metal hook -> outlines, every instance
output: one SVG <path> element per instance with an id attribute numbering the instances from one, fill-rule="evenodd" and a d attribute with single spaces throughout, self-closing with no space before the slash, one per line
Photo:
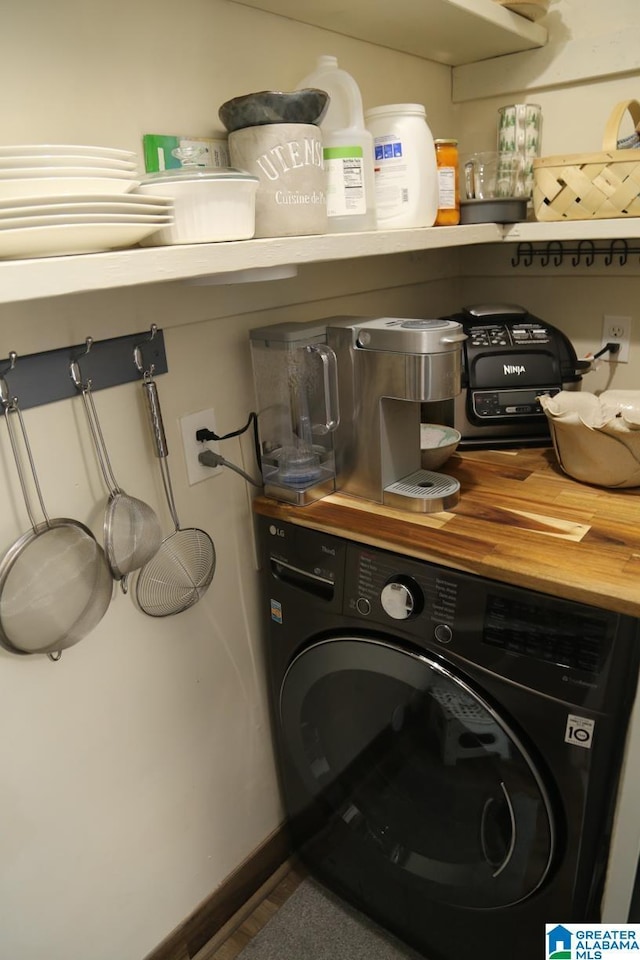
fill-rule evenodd
<path id="1" fill-rule="evenodd" d="M 16 364 L 17 358 L 17 353 L 14 351 L 10 351 L 8 355 L 8 366 L 0 372 L 0 376 L 4 377 L 6 373 L 14 369 Z"/>
<path id="2" fill-rule="evenodd" d="M 576 253 L 572 259 L 573 266 L 577 266 L 580 264 L 583 253 L 583 249 L 587 246 L 588 250 L 585 261 L 586 266 L 589 267 L 593 265 L 595 258 L 595 248 L 592 240 L 579 240 L 578 247 Z"/>
<path id="3" fill-rule="evenodd" d="M 154 364 L 150 364 L 149 370 L 145 370 L 144 360 L 141 347 L 146 343 L 149 343 L 153 341 L 157 333 L 158 328 L 156 323 L 152 323 L 150 329 L 150 336 L 145 340 L 138 344 L 134 348 L 134 363 L 139 372 L 142 373 L 145 378 L 152 376 L 155 368 Z"/>
<path id="4" fill-rule="evenodd" d="M 6 414 L 9 407 L 15 402 L 15 398 L 10 398 L 9 387 L 5 378 L 5 374 L 15 369 L 17 358 L 17 353 L 14 351 L 10 351 L 8 358 L 8 365 L 0 373 L 0 402 Z"/>
<path id="5" fill-rule="evenodd" d="M 541 266 L 545 267 L 549 265 L 553 252 L 553 260 L 554 266 L 560 266 L 563 261 L 564 252 L 561 241 L 553 240 L 547 243 L 546 248 L 543 254 L 541 254 Z"/>
<path id="6" fill-rule="evenodd" d="M 622 267 L 627 263 L 628 257 L 628 245 L 626 240 L 621 238 L 615 238 L 610 241 L 609 252 L 604 259 L 605 266 L 610 266 L 613 261 L 614 252 L 616 248 L 616 244 L 620 244 L 623 246 L 619 256 L 619 263 Z"/>
<path id="7" fill-rule="evenodd" d="M 511 259 L 511 264 L 515 267 L 519 266 L 522 261 L 526 267 L 531 266 L 533 262 L 533 245 L 529 242 L 519 242 L 517 246 L 516 257 Z"/>
<path id="8" fill-rule="evenodd" d="M 69 370 L 74 384 L 79 390 L 83 391 L 91 387 L 91 381 L 83 382 L 79 361 L 80 357 L 86 357 L 90 352 L 94 342 L 92 337 L 86 337 L 85 342 L 85 349 L 71 360 Z"/>

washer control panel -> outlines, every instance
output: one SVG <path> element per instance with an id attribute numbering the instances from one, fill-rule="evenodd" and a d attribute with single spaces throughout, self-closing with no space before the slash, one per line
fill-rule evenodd
<path id="1" fill-rule="evenodd" d="M 495 581 L 438 564 L 371 547 L 323 532 L 260 516 L 260 536 L 273 629 L 284 659 L 300 644 L 339 633 L 372 636 L 403 644 L 460 665 L 479 669 L 525 688 L 542 691 L 567 703 L 601 710 L 623 681 L 628 652 L 640 648 L 640 621 L 627 616 Z M 288 636 L 291 647 L 281 643 Z"/>
<path id="2" fill-rule="evenodd" d="M 433 564 L 354 544 L 348 544 L 345 571 L 344 612 L 370 625 L 371 630 L 399 630 L 418 645 L 459 657 L 526 686 L 545 684 L 558 696 L 579 703 L 598 698 L 607 676 L 617 617 L 612 613 L 502 584 Z"/>

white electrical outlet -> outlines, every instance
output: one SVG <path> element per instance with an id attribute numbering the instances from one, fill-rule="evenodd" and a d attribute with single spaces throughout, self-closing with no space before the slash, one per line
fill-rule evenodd
<path id="1" fill-rule="evenodd" d="M 631 333 L 631 328 L 632 318 L 628 316 L 619 316 L 603 315 L 602 338 L 602 348 L 608 343 L 614 342 L 619 344 L 619 351 L 615 354 L 604 354 L 603 359 L 614 362 L 627 363 L 629 360 L 629 352 Z"/>
<path id="2" fill-rule="evenodd" d="M 185 460 L 189 485 L 195 484 L 218 475 L 223 471 L 223 467 L 211 468 L 200 463 L 197 456 L 206 448 L 219 454 L 219 444 L 213 441 L 201 442 L 196 439 L 196 433 L 199 429 L 206 428 L 216 433 L 214 413 L 213 409 L 208 409 L 184 416 L 179 421 L 182 437 Z"/>

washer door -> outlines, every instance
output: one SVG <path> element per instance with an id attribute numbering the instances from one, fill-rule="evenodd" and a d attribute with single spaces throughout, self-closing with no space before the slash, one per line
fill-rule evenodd
<path id="1" fill-rule="evenodd" d="M 514 731 L 474 690 L 435 660 L 386 642 L 356 637 L 339 637 L 310 645 L 292 661 L 281 687 L 280 716 L 284 746 L 309 796 L 326 808 L 327 820 L 347 829 L 353 840 L 390 862 L 415 882 L 425 885 L 430 897 L 442 902 L 476 908 L 492 908 L 522 901 L 540 886 L 549 870 L 554 852 L 554 825 L 550 801 L 536 765 Z"/>

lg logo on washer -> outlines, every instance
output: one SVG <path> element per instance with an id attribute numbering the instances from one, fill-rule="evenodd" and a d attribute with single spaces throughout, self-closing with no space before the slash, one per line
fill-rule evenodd
<path id="1" fill-rule="evenodd" d="M 273 536 L 282 537 L 280 538 L 285 538 L 286 534 L 284 529 L 277 527 L 272 523 L 269 527 L 269 533 Z"/>

